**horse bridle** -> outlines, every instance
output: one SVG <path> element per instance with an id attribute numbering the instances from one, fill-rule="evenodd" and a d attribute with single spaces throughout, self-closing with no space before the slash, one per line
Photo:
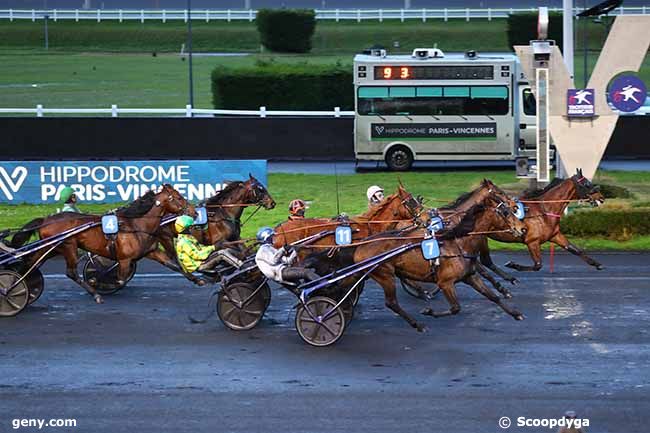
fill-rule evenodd
<path id="1" fill-rule="evenodd" d="M 571 176 L 571 178 L 577 193 L 579 200 L 589 200 L 590 204 L 594 205 L 596 202 L 596 200 L 590 197 L 592 193 L 598 192 L 599 188 L 590 183 L 587 178 L 581 175 L 576 179 L 577 175 Z M 586 186 L 585 182 L 590 184 Z"/>

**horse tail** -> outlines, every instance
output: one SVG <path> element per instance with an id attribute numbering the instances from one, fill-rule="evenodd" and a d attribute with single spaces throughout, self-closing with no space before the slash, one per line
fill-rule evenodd
<path id="1" fill-rule="evenodd" d="M 11 241 L 10 246 L 13 248 L 17 248 L 23 246 L 31 237 L 44 222 L 44 218 L 36 218 L 25 225 L 14 235 Z"/>

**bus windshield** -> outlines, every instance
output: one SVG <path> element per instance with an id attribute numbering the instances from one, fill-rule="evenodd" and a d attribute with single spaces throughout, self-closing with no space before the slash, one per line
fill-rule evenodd
<path id="1" fill-rule="evenodd" d="M 505 115 L 509 113 L 509 91 L 507 86 L 364 86 L 358 88 L 358 98 L 357 111 L 359 115 L 431 115 L 435 116 L 456 115 Z"/>

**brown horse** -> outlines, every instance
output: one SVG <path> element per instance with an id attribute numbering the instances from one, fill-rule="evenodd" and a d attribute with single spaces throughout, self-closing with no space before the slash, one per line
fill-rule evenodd
<path id="1" fill-rule="evenodd" d="M 204 244 L 213 245 L 222 242 L 232 242 L 240 239 L 241 225 L 241 217 L 246 207 L 257 206 L 272 210 L 276 204 L 266 188 L 255 178 L 249 174 L 249 180 L 230 182 L 220 191 L 199 205 L 207 208 L 208 220 L 206 227 L 194 227 L 191 234 Z M 156 249 L 146 257 L 158 262 L 171 269 L 182 274 L 191 281 L 199 285 L 205 284 L 204 280 L 184 271 L 179 265 L 174 244 L 176 233 L 172 225 L 168 224 L 159 228 L 157 233 L 162 249 Z"/>
<path id="2" fill-rule="evenodd" d="M 66 263 L 66 275 L 85 289 L 92 295 L 97 303 L 103 302 L 101 297 L 92 286 L 81 280 L 77 272 L 78 257 L 76 252 L 80 248 L 95 254 L 118 261 L 118 282 L 123 282 L 128 276 L 132 261 L 138 260 L 154 251 L 157 247 L 158 239 L 156 233 L 160 225 L 161 220 L 165 215 L 187 213 L 194 215 L 194 208 L 170 185 L 164 185 L 158 193 L 150 191 L 129 205 L 116 211 L 119 223 L 119 231 L 113 240 L 104 234 L 101 226 L 97 225 L 65 239 L 53 252 L 64 255 Z M 12 238 L 12 247 L 18 247 L 27 242 L 33 233 L 37 232 L 41 239 L 47 238 L 87 223 L 100 223 L 101 216 L 66 212 L 43 218 L 39 218 L 30 222 Z M 30 256 L 26 265 L 30 266 L 48 251 L 43 250 Z"/>
<path id="3" fill-rule="evenodd" d="M 522 239 L 507 233 L 501 233 L 489 234 L 490 238 L 503 242 L 510 242 L 525 243 L 533 262 L 533 267 L 510 262 L 505 265 L 519 271 L 539 271 L 542 267 L 541 245 L 548 241 L 552 242 L 579 257 L 588 264 L 599 270 L 603 269 L 601 264 L 585 254 L 585 252 L 567 240 L 560 230 L 560 220 L 570 201 L 579 200 L 588 200 L 594 207 L 604 203 L 604 197 L 600 192 L 598 188 L 582 175 L 582 171 L 578 170 L 571 178 L 564 180 L 555 178 L 545 189 L 527 192 L 522 195 L 521 200 L 527 209 L 524 219 L 527 229 L 526 236 Z M 488 250 L 481 250 L 481 259 L 491 263 Z"/>
<path id="4" fill-rule="evenodd" d="M 460 313 L 460 308 L 455 289 L 455 283 L 460 281 L 465 282 L 518 320 L 523 318 L 522 314 L 505 304 L 499 297 L 486 286 L 476 272 L 476 260 L 481 237 L 468 236 L 457 239 L 443 241 L 438 267 L 424 258 L 419 248 L 412 249 L 380 265 L 369 274 L 384 290 L 386 306 L 398 314 L 419 331 L 424 330 L 421 325 L 399 306 L 396 293 L 395 277 L 415 281 L 436 283 L 443 292 L 450 305 L 450 309 L 440 313 L 429 311 L 425 313 L 437 317 Z M 484 182 L 481 187 L 459 198 L 455 204 L 458 209 L 463 209 L 462 213 L 455 211 L 457 215 L 463 215 L 460 225 L 465 225 L 469 220 L 475 232 L 481 232 L 493 230 L 501 230 L 505 224 L 516 236 L 521 236 L 525 230 L 524 224 L 518 220 L 496 189 L 491 187 L 492 183 Z M 424 235 L 420 229 L 412 229 L 402 234 L 403 239 L 378 240 L 383 237 L 394 237 L 393 233 L 380 234 L 370 238 L 378 241 L 363 244 L 354 248 L 352 255 L 353 261 L 357 263 L 393 248 L 416 241 L 408 238 L 421 234 L 423 240 Z"/>

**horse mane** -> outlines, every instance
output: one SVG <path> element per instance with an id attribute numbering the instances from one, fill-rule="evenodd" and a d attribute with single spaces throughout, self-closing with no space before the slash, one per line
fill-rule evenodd
<path id="1" fill-rule="evenodd" d="M 478 188 L 468 192 L 464 193 L 457 198 L 454 202 L 440 207 L 440 209 L 444 209 L 447 210 L 458 207 L 459 206 L 469 199 L 475 192 Z"/>
<path id="2" fill-rule="evenodd" d="M 384 200 L 375 206 L 373 206 L 368 210 L 364 213 L 354 218 L 363 218 L 368 220 L 372 220 L 372 219 L 386 208 L 395 198 L 398 194 L 392 194 L 384 199 Z"/>
<path id="3" fill-rule="evenodd" d="M 152 208 L 155 203 L 156 199 L 156 194 L 151 190 L 145 194 L 135 200 L 131 203 L 116 210 L 117 215 L 129 218 L 136 218 L 144 216 Z"/>
<path id="4" fill-rule="evenodd" d="M 226 181 L 226 186 L 212 196 L 206 199 L 204 203 L 208 205 L 214 204 L 218 204 L 230 194 L 231 192 L 240 187 L 245 183 L 241 181 Z"/>
<path id="5" fill-rule="evenodd" d="M 522 198 L 536 198 L 546 193 L 550 190 L 554 188 L 564 181 L 564 179 L 556 177 L 545 187 L 540 189 L 528 189 L 523 192 Z"/>

